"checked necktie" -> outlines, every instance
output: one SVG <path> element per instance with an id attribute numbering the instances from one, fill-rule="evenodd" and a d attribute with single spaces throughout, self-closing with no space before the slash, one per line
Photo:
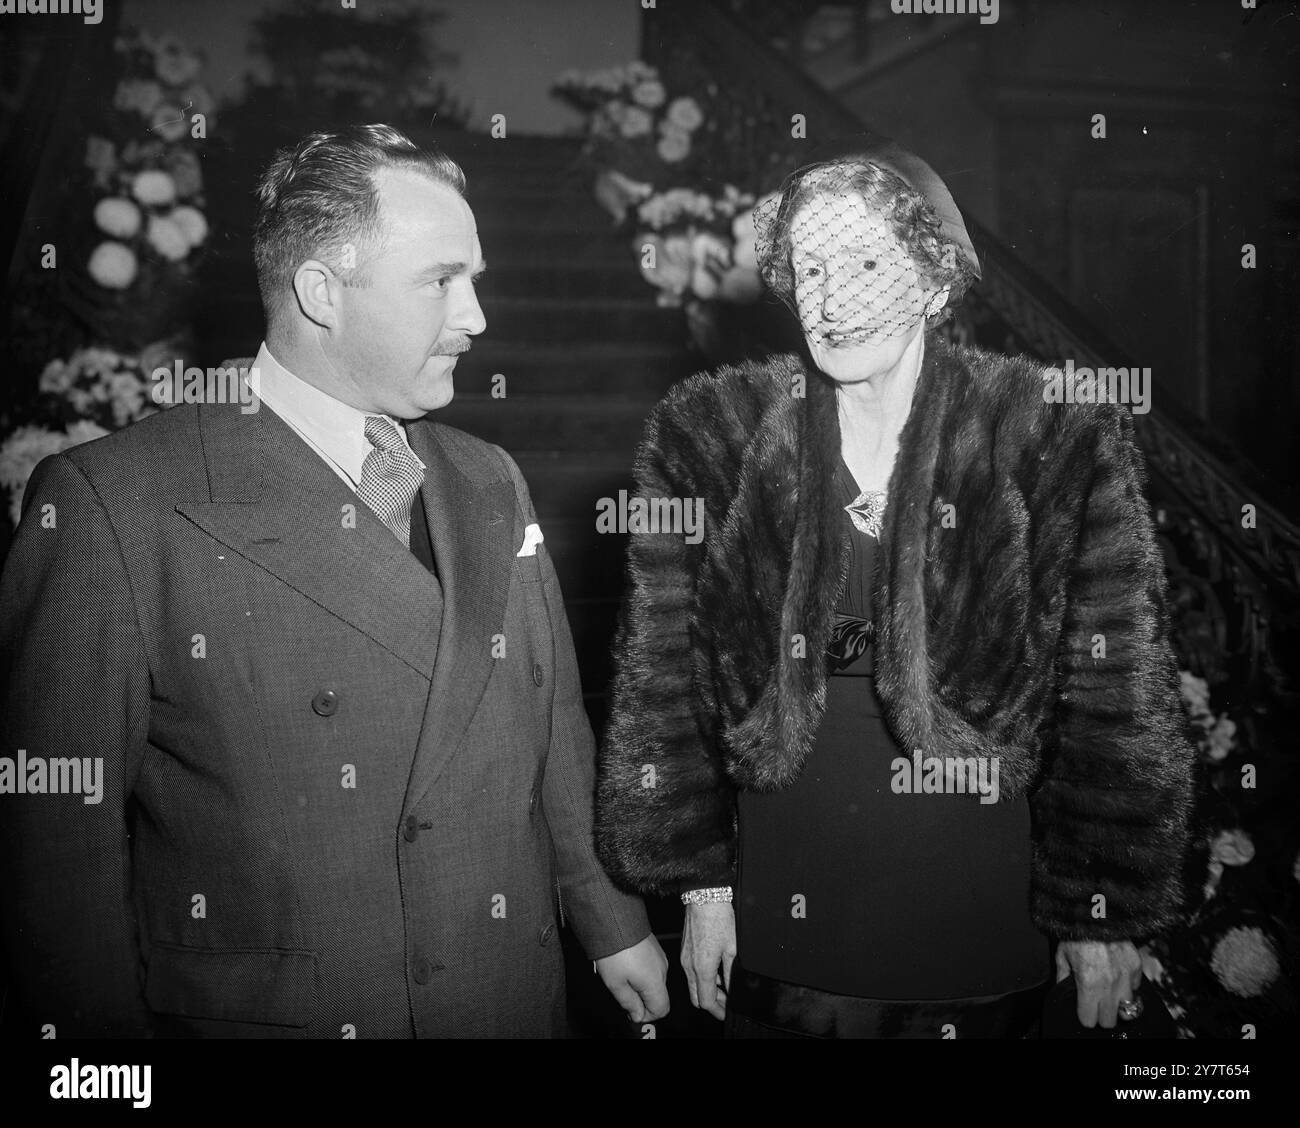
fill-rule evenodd
<path id="1" fill-rule="evenodd" d="M 363 432 L 373 448 L 364 460 L 361 478 L 357 491 L 359 497 L 409 549 L 412 504 L 423 483 L 424 469 L 404 442 L 395 425 L 387 417 L 367 415 Z"/>

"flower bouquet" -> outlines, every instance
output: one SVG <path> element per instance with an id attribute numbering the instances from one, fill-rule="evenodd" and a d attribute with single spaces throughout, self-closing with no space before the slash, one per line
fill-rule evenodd
<path id="1" fill-rule="evenodd" d="M 719 159 L 701 140 L 712 135 L 701 102 L 691 95 L 671 97 L 655 68 L 640 61 L 583 74 L 572 70 L 560 76 L 552 89 L 555 95 L 586 115 L 584 156 L 595 170 L 594 197 L 620 227 L 628 230 L 643 278 L 658 289 L 659 305 L 687 307 L 688 317 L 703 315 L 699 302 L 751 303 L 762 292 L 754 250 L 753 221 L 754 194 L 723 180 L 717 193 Z"/>
<path id="2" fill-rule="evenodd" d="M 203 209 L 203 177 L 195 145 L 212 125 L 213 98 L 199 80 L 202 60 L 173 41 L 140 33 L 120 39 L 115 46 L 123 68 L 104 129 L 88 137 L 85 161 L 92 200 L 76 225 L 90 249 L 85 258 L 59 274 L 68 306 L 95 335 L 131 349 L 178 329 L 186 320 L 199 251 L 208 238 L 208 224 Z"/>
<path id="3" fill-rule="evenodd" d="M 112 349 L 95 347 L 78 349 L 67 360 L 52 360 L 41 374 L 37 398 L 26 422 L 14 429 L 0 445 L 0 484 L 9 494 L 9 515 L 14 524 L 18 523 L 25 486 L 37 464 L 46 456 L 102 436 L 160 410 L 151 392 L 150 373 L 173 362 L 172 342 L 160 341 L 136 354 L 125 354 Z"/>

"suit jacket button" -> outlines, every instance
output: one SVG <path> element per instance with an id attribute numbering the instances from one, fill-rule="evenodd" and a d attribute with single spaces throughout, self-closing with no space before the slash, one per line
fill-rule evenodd
<path id="1" fill-rule="evenodd" d="M 416 983 L 422 985 L 427 984 L 430 980 L 432 976 L 432 967 L 429 960 L 420 957 L 415 963 L 413 967 L 413 977 Z"/>
<path id="2" fill-rule="evenodd" d="M 538 686 L 542 686 L 544 682 L 544 672 L 540 663 L 535 663 L 532 671 L 534 683 Z"/>
<path id="3" fill-rule="evenodd" d="M 536 811 L 538 803 L 538 792 L 537 788 L 533 788 L 530 794 L 529 801 L 529 810 L 530 814 Z"/>
<path id="4" fill-rule="evenodd" d="M 408 815 L 405 821 L 403 832 L 403 836 L 407 842 L 414 842 L 418 837 L 419 833 L 419 829 L 417 821 L 414 815 Z"/>
<path id="5" fill-rule="evenodd" d="M 553 924 L 548 924 L 539 932 L 539 943 L 544 946 L 548 944 L 554 934 L 555 928 Z"/>
<path id="6" fill-rule="evenodd" d="M 321 716 L 327 717 L 336 714 L 338 707 L 338 696 L 333 690 L 321 690 L 314 697 L 311 704 L 314 712 Z"/>

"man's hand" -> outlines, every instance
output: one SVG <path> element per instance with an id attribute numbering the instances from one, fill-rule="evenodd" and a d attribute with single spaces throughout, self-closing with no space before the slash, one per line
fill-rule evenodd
<path id="1" fill-rule="evenodd" d="M 1086 1028 L 1093 1028 L 1099 1023 L 1104 1029 L 1116 1026 L 1118 1003 L 1134 1000 L 1142 980 L 1141 958 L 1135 946 L 1129 941 L 1102 942 L 1063 941 L 1057 946 L 1056 959 L 1058 983 L 1072 973 L 1077 986 L 1077 1012 L 1080 1023 Z"/>
<path id="2" fill-rule="evenodd" d="M 603 982 L 627 1013 L 631 1021 L 639 1023 L 657 1020 L 668 1014 L 670 1006 L 666 982 L 668 959 L 652 932 L 636 945 L 595 961 L 595 967 Z"/>
<path id="3" fill-rule="evenodd" d="M 723 901 L 686 905 L 680 962 L 686 974 L 691 1002 L 720 1020 L 725 1017 L 725 1008 L 731 970 L 737 952 L 735 918 L 732 905 Z"/>

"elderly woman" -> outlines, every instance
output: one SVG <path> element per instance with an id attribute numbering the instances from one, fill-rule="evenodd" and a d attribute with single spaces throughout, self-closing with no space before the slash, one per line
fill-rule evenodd
<path id="1" fill-rule="evenodd" d="M 686 906 L 681 957 L 694 1003 L 722 1019 L 730 1036 L 1022 1037 L 1034 1027 L 1048 982 L 1073 974 L 1082 1025 L 1110 1027 L 1140 1011 L 1138 944 L 1175 914 L 1190 798 L 1191 761 L 1167 631 L 1162 560 L 1142 492 L 1144 475 L 1126 411 L 1116 405 L 1048 402 L 1039 365 L 950 344 L 933 332 L 978 275 L 978 261 L 947 189 L 922 161 L 893 146 L 804 168 L 789 177 L 773 209 L 756 218 L 763 279 L 797 313 L 808 351 L 694 376 L 675 387 L 652 413 L 636 461 L 638 496 L 704 499 L 704 540 L 662 532 L 634 535 L 598 793 L 598 843 L 608 871 L 635 890 L 679 893 Z"/>

